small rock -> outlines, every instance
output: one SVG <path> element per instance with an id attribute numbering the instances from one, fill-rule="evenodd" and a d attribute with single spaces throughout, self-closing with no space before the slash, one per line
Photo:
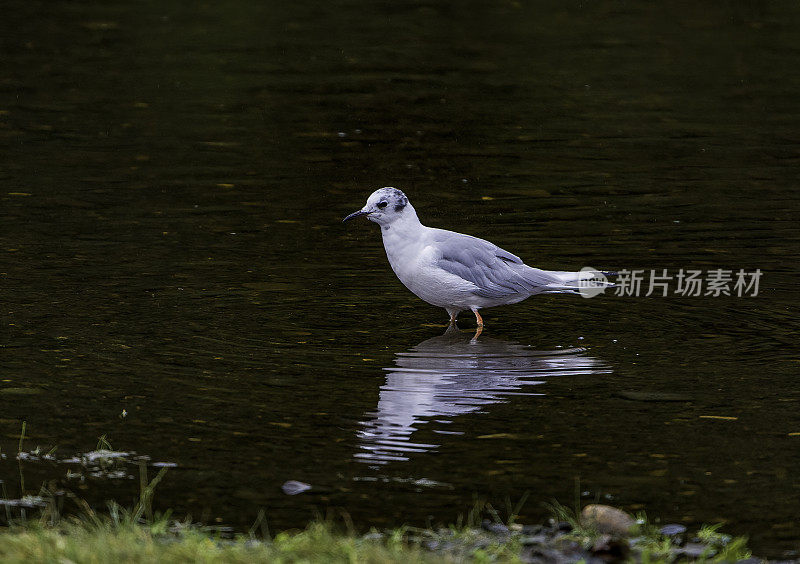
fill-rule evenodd
<path id="1" fill-rule="evenodd" d="M 488 531 L 497 535 L 501 535 L 505 536 L 509 535 L 509 531 L 508 527 L 500 523 L 493 522 L 485 518 L 482 522 L 482 526 L 484 530 Z"/>
<path id="2" fill-rule="evenodd" d="M 682 555 L 692 558 L 698 558 L 703 555 L 709 556 L 713 554 L 713 550 L 710 550 L 706 544 L 689 542 L 684 545 L 684 546 L 676 550 L 675 554 L 679 556 Z"/>
<path id="3" fill-rule="evenodd" d="M 519 537 L 519 542 L 523 545 L 547 545 L 548 537 L 542 534 L 537 534 L 535 535 L 527 535 Z"/>
<path id="4" fill-rule="evenodd" d="M 288 495 L 296 495 L 304 492 L 309 490 L 313 487 L 309 484 L 298 481 L 293 480 L 289 480 L 282 485 L 281 488 L 284 493 Z"/>
<path id="5" fill-rule="evenodd" d="M 676 536 L 682 534 L 686 532 L 686 527 L 680 524 L 667 524 L 660 529 L 660 533 L 666 536 Z"/>
<path id="6" fill-rule="evenodd" d="M 432 551 L 436 551 L 440 546 L 440 542 L 436 540 L 428 540 L 423 543 L 423 545 L 427 550 Z"/>
<path id="7" fill-rule="evenodd" d="M 521 530 L 522 534 L 529 535 L 536 535 L 544 532 L 545 527 L 541 525 L 523 525 Z"/>
<path id="8" fill-rule="evenodd" d="M 573 527 L 569 522 L 563 521 L 556 523 L 555 528 L 557 532 L 566 533 L 570 533 L 573 529 Z"/>
<path id="9" fill-rule="evenodd" d="M 597 504 L 592 504 L 585 507 L 581 513 L 581 523 L 584 527 L 596 529 L 599 533 L 612 535 L 623 536 L 627 535 L 629 531 L 635 524 L 635 520 L 627 513 L 619 509 L 610 506 Z"/>

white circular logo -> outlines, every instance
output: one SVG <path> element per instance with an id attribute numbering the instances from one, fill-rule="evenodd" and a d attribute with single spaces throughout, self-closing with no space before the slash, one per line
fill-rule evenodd
<path id="1" fill-rule="evenodd" d="M 591 267 L 583 267 L 580 271 L 580 276 L 578 282 L 578 292 L 585 298 L 591 298 L 603 293 L 607 287 L 612 286 L 609 282 L 605 274 Z"/>

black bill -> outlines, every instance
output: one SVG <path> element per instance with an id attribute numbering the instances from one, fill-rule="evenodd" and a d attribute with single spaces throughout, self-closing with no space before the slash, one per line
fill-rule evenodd
<path id="1" fill-rule="evenodd" d="M 368 215 L 369 213 L 362 210 L 359 210 L 347 216 L 341 221 L 346 222 L 348 222 L 347 221 L 363 215 Z"/>

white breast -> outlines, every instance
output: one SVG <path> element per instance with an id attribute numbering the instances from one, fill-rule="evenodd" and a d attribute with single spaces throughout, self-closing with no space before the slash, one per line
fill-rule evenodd
<path id="1" fill-rule="evenodd" d="M 472 292 L 477 286 L 436 266 L 436 262 L 441 258 L 433 245 L 426 244 L 427 234 L 423 231 L 414 237 L 409 237 L 400 230 L 383 230 L 384 246 L 392 269 L 403 284 L 417 296 L 428 303 L 441 307 L 449 307 L 456 306 L 464 308 L 469 307 L 468 303 L 475 300 Z"/>

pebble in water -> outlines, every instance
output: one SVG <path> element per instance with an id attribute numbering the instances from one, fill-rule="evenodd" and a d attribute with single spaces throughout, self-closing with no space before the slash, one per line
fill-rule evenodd
<path id="1" fill-rule="evenodd" d="M 304 492 L 309 490 L 313 487 L 309 484 L 298 481 L 293 480 L 289 480 L 284 483 L 281 488 L 284 493 L 288 495 L 296 495 Z"/>
<path id="2" fill-rule="evenodd" d="M 663 526 L 660 530 L 661 534 L 668 536 L 676 536 L 685 533 L 687 529 L 685 526 L 678 524 L 668 524 Z"/>

